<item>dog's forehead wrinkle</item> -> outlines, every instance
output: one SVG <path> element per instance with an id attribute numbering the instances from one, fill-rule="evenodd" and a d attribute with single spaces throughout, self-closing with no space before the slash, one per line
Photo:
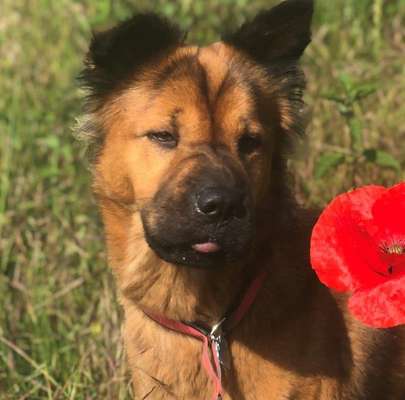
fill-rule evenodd
<path id="1" fill-rule="evenodd" d="M 146 79 L 142 84 L 135 83 L 129 90 L 128 102 L 123 101 L 121 105 L 134 110 L 128 110 L 126 114 L 133 112 L 149 114 L 151 110 L 160 108 L 162 115 L 156 122 L 167 120 L 166 124 L 159 129 L 162 130 L 168 127 L 179 132 L 181 140 L 194 140 L 197 134 L 204 140 L 210 138 L 212 144 L 222 141 L 229 142 L 224 136 L 230 139 L 240 129 L 235 119 L 239 114 L 243 114 L 245 119 L 250 119 L 254 113 L 253 106 L 252 91 L 244 81 L 244 74 L 233 64 L 238 64 L 233 60 L 234 56 L 221 57 L 223 52 L 207 48 L 194 48 L 190 50 L 182 50 L 179 54 L 172 57 L 160 69 L 156 68 L 154 73 L 147 74 Z"/>
<path id="2" fill-rule="evenodd" d="M 233 86 L 238 84 L 237 77 L 232 74 L 231 66 L 232 64 L 232 55 L 225 52 L 220 44 L 217 43 L 201 49 L 198 53 L 198 59 L 206 78 L 206 96 L 209 103 L 210 109 L 213 115 L 219 99 L 227 93 Z M 214 138 L 216 132 L 214 130 Z"/>
<path id="3" fill-rule="evenodd" d="M 178 131 L 178 118 L 179 114 L 183 113 L 183 108 L 179 107 L 175 107 L 170 116 L 170 124 L 173 131 L 177 133 Z"/>

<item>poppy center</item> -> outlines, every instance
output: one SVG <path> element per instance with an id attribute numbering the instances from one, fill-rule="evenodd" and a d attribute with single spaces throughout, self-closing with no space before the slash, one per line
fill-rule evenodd
<path id="1" fill-rule="evenodd" d="M 395 240 L 397 241 L 383 242 L 380 246 L 381 258 L 386 266 L 386 275 L 396 275 L 400 274 L 402 275 L 405 271 L 405 240 Z"/>
<path id="2" fill-rule="evenodd" d="M 400 244 L 394 244 L 390 246 L 389 246 L 385 249 L 384 249 L 387 254 L 394 255 L 392 254 L 400 255 L 405 254 L 405 246 L 404 246 Z"/>

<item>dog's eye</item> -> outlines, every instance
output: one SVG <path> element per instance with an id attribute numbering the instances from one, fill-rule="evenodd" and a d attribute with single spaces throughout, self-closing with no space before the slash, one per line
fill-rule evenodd
<path id="1" fill-rule="evenodd" d="M 238 149 L 239 153 L 244 155 L 248 155 L 258 150 L 262 145 L 262 139 L 258 136 L 250 134 L 243 134 L 240 138 L 238 142 Z"/>
<path id="2" fill-rule="evenodd" d="M 177 146 L 178 140 L 176 136 L 166 131 L 161 131 L 163 132 L 151 132 L 146 135 L 148 139 L 159 144 L 160 145 L 167 148 L 173 148 Z"/>

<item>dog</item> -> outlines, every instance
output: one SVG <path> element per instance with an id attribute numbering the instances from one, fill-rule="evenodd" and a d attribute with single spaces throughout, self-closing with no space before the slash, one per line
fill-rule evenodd
<path id="1" fill-rule="evenodd" d="M 79 131 L 90 140 L 94 190 L 103 218 L 109 262 L 116 278 L 121 303 L 125 313 L 124 338 L 136 399 L 157 399 L 374 400 L 405 399 L 405 333 L 403 327 L 386 330 L 370 329 L 353 319 L 347 310 L 345 295 L 333 293 L 318 282 L 309 264 L 309 238 L 317 213 L 299 208 L 288 186 L 287 160 L 296 137 L 303 135 L 303 103 L 304 77 L 298 61 L 310 41 L 313 2 L 309 0 L 286 0 L 270 10 L 264 11 L 221 40 L 206 47 L 188 45 L 180 28 L 153 13 L 137 15 L 109 30 L 93 35 L 81 79 L 88 92 L 85 115 Z"/>

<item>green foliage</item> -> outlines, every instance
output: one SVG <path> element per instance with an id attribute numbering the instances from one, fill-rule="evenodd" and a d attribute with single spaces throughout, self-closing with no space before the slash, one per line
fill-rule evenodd
<path id="1" fill-rule="evenodd" d="M 321 153 L 315 166 L 314 173 L 316 178 L 321 178 L 340 165 L 347 164 L 352 176 L 353 187 L 357 184 L 359 172 L 359 165 L 364 161 L 376 164 L 380 167 L 393 169 L 399 174 L 401 169 L 401 165 L 395 157 L 380 149 L 365 147 L 361 114 L 360 102 L 364 99 L 374 94 L 378 89 L 377 83 L 372 83 L 356 82 L 351 76 L 345 73 L 341 73 L 339 77 L 340 88 L 332 92 L 325 94 L 324 98 L 335 103 L 340 114 L 343 118 L 347 126 L 350 139 L 349 148 L 333 153 Z"/>
<path id="2" fill-rule="evenodd" d="M 315 172 L 315 176 L 317 179 L 321 178 L 327 174 L 331 169 L 335 168 L 344 163 L 346 158 L 345 154 L 334 152 L 329 153 L 322 153 L 316 163 L 314 170 Z"/>
<path id="3" fill-rule="evenodd" d="M 399 172 L 401 171 L 401 166 L 398 160 L 396 160 L 393 156 L 386 152 L 381 150 L 375 149 L 366 149 L 362 152 L 365 158 L 368 162 L 374 163 L 382 167 L 391 168 Z"/>
<path id="4" fill-rule="evenodd" d="M 74 141 L 70 130 L 81 110 L 81 94 L 75 82 L 92 30 L 106 27 L 136 11 L 152 9 L 174 18 L 188 31 L 190 40 L 205 43 L 218 39 L 218 34 L 237 25 L 260 9 L 275 4 L 277 0 L 81 0 L 1 0 L 0 13 L 0 337 L 0 400 L 75 399 L 129 399 L 130 395 L 119 331 L 121 317 L 114 293 L 113 280 L 106 265 L 102 232 L 90 188 L 82 146 Z M 384 2 L 380 0 L 317 0 L 313 42 L 302 62 L 308 79 L 307 101 L 313 117 L 308 128 L 309 154 L 293 162 L 296 189 L 299 198 L 305 205 L 321 205 L 354 184 L 374 183 L 388 185 L 405 178 L 403 172 L 405 153 L 404 73 L 402 33 L 405 10 L 403 0 Z M 329 102 L 318 94 L 328 92 Z"/>

